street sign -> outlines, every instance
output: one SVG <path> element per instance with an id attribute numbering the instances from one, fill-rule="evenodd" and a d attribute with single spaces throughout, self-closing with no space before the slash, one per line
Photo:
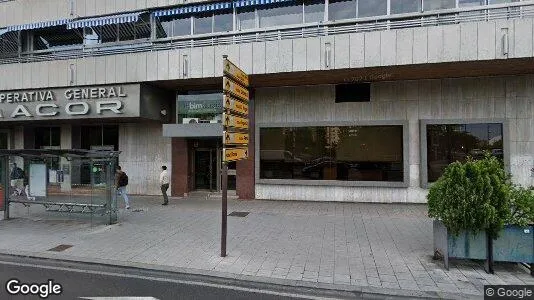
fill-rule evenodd
<path id="1" fill-rule="evenodd" d="M 248 104 L 242 102 L 228 95 L 224 95 L 223 105 L 224 109 L 228 109 L 234 112 L 236 112 L 244 115 L 248 115 Z"/>
<path id="2" fill-rule="evenodd" d="M 236 160 L 246 159 L 248 156 L 248 148 L 224 148 L 223 151 L 223 158 L 225 162 L 238 161 Z"/>
<path id="3" fill-rule="evenodd" d="M 223 113 L 223 125 L 227 127 L 232 127 L 238 129 L 248 129 L 249 127 L 249 120 L 245 118 L 240 117 L 225 113 Z"/>
<path id="4" fill-rule="evenodd" d="M 224 144 L 236 144 L 245 145 L 249 143 L 249 134 L 247 133 L 241 133 L 225 132 L 224 135 Z"/>
<path id="5" fill-rule="evenodd" d="M 249 92 L 248 90 L 237 83 L 226 77 L 223 77 L 223 91 L 228 92 L 242 100 L 247 101 L 249 100 Z"/>
<path id="6" fill-rule="evenodd" d="M 247 74 L 245 73 L 239 68 L 227 59 L 225 59 L 224 62 L 224 68 L 223 73 L 228 75 L 231 77 L 243 86 L 248 88 L 249 84 L 249 79 Z"/>

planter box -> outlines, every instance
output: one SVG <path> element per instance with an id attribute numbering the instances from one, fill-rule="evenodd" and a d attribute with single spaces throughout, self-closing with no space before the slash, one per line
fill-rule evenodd
<path id="1" fill-rule="evenodd" d="M 434 257 L 437 258 L 439 256 L 443 257 L 445 268 L 449 270 L 449 258 L 473 259 L 486 260 L 487 258 L 487 241 L 485 232 L 481 232 L 475 235 L 468 232 L 461 232 L 457 237 L 450 234 L 444 224 L 438 220 L 434 220 L 433 223 L 434 249 Z"/>
<path id="2" fill-rule="evenodd" d="M 519 227 L 510 225 L 507 225 L 500 233 L 499 237 L 493 241 L 493 261 L 513 262 L 534 264 L 534 226 Z"/>

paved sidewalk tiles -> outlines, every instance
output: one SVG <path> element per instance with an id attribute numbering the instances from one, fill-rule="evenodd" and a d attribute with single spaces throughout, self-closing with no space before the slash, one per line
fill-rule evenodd
<path id="1" fill-rule="evenodd" d="M 533 284 L 534 280 L 525 270 L 513 264 L 496 264 L 496 274 L 485 274 L 482 262 L 452 260 L 450 270 L 444 270 L 442 261 L 432 260 L 432 220 L 426 217 L 426 205 L 341 203 L 278 201 L 229 201 L 229 211 L 246 211 L 251 213 L 244 218 L 228 217 L 228 232 L 227 257 L 220 257 L 220 202 L 215 200 L 197 199 L 173 199 L 168 207 L 160 207 L 158 198 L 132 196 L 132 203 L 140 212 L 120 210 L 120 224 L 108 226 L 103 223 L 106 219 L 53 214 L 37 206 L 26 208 L 13 204 L 11 220 L 0 221 L 0 249 L 13 253 L 22 252 L 45 256 L 77 258 L 81 260 L 103 260 L 191 269 L 200 272 L 222 272 L 231 276 L 252 276 L 256 278 L 283 280 L 385 289 L 392 291 L 442 292 L 481 296 L 484 284 Z M 74 245 L 63 252 L 53 253 L 46 251 L 61 244 Z"/>

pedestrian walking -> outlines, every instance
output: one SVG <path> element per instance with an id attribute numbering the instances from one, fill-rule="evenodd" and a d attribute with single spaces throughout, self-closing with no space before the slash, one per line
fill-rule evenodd
<path id="1" fill-rule="evenodd" d="M 128 185 L 128 177 L 124 171 L 123 173 L 121 166 L 117 166 L 115 179 L 116 193 L 114 193 L 114 202 L 116 199 L 117 195 L 122 195 L 123 198 L 125 202 L 125 207 L 126 209 L 130 209 L 130 205 L 126 190 L 126 186 Z"/>
<path id="2" fill-rule="evenodd" d="M 162 171 L 160 174 L 160 182 L 161 190 L 163 197 L 164 202 L 163 203 L 162 205 L 168 205 L 168 200 L 167 191 L 169 187 L 170 182 L 169 177 L 166 166 L 163 166 L 161 167 Z"/>

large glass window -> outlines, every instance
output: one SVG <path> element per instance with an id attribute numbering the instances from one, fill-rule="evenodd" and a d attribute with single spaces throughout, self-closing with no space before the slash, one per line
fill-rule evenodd
<path id="1" fill-rule="evenodd" d="M 424 10 L 427 11 L 443 9 L 455 8 L 456 6 L 456 0 L 424 0 Z"/>
<path id="2" fill-rule="evenodd" d="M 225 32 L 232 31 L 233 29 L 233 15 L 232 11 L 227 13 L 217 14 L 214 15 L 214 23 L 213 32 Z"/>
<path id="3" fill-rule="evenodd" d="M 240 30 L 252 29 L 256 28 L 256 18 L 255 9 L 253 8 L 246 8 L 242 9 L 237 10 L 237 29 Z"/>
<path id="4" fill-rule="evenodd" d="M 320 22 L 324 21 L 325 7 L 325 2 L 322 0 L 316 0 L 312 1 L 305 1 L 304 6 L 304 13 L 305 23 Z"/>
<path id="5" fill-rule="evenodd" d="M 181 36 L 190 35 L 191 33 L 191 17 L 182 17 L 173 20 L 173 36 Z"/>
<path id="6" fill-rule="evenodd" d="M 358 0 L 358 17 L 367 17 L 376 16 L 387 15 L 387 1 L 389 0 Z"/>
<path id="7" fill-rule="evenodd" d="M 213 15 L 211 14 L 202 14 L 204 15 L 200 15 L 194 16 L 193 31 L 194 34 L 201 34 L 212 33 L 213 19 Z"/>
<path id="8" fill-rule="evenodd" d="M 33 39 L 33 50 L 40 50 L 68 48 L 74 46 L 83 44 L 83 39 L 81 31 L 77 29 L 69 30 L 63 27 L 53 27 L 32 31 Z"/>
<path id="9" fill-rule="evenodd" d="M 287 5 L 275 7 L 267 7 L 263 9 L 258 9 L 259 23 L 260 27 L 267 27 L 287 25 L 294 24 L 302 24 L 302 17 L 303 9 L 301 4 L 297 4 L 295 5 Z"/>
<path id="10" fill-rule="evenodd" d="M 459 0 L 458 5 L 459 3 L 459 7 L 469 7 L 485 5 L 486 1 L 487 0 Z"/>
<path id="11" fill-rule="evenodd" d="M 390 0 L 391 2 L 391 6 L 390 11 L 391 9 L 391 14 L 398 14 L 403 13 L 420 12 L 421 10 L 421 0 Z"/>
<path id="12" fill-rule="evenodd" d="M 335 1 L 330 1 L 328 9 L 329 20 L 333 21 L 334 20 L 338 20 L 356 18 L 356 10 L 357 6 L 356 4 L 356 0 L 333 0 Z"/>
<path id="13" fill-rule="evenodd" d="M 399 125 L 390 125 L 386 126 L 349 126 L 260 128 L 260 179 L 324 180 L 355 181 L 373 181 L 402 182 L 404 178 L 403 153 L 403 127 Z"/>
<path id="14" fill-rule="evenodd" d="M 503 126 L 499 123 L 478 123 L 476 124 L 435 124 L 426 126 L 427 144 L 427 166 L 428 182 L 435 182 L 443 173 L 445 168 L 451 163 L 457 161 L 465 161 L 468 156 L 475 158 L 483 157 L 485 150 L 502 159 L 503 157 Z"/>
<path id="15" fill-rule="evenodd" d="M 34 131 L 34 144 L 35 149 L 60 149 L 60 145 L 61 135 L 60 127 L 37 127 Z M 58 157 L 54 157 L 46 160 L 47 167 L 48 167 L 51 173 L 49 176 L 49 182 L 55 182 L 55 171 L 59 169 L 60 165 L 60 161 Z"/>

